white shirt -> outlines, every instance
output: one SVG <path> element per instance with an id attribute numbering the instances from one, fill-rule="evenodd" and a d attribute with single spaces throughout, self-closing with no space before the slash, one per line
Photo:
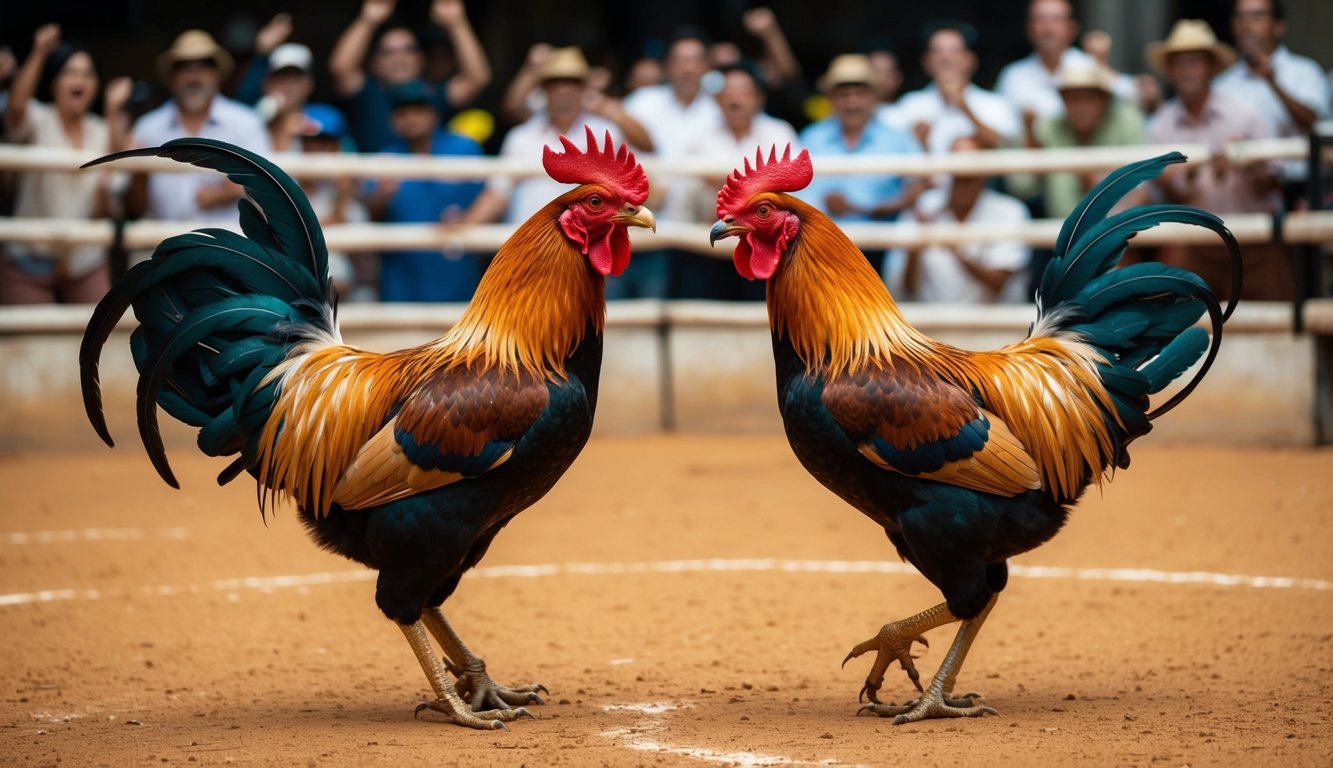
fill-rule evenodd
<path id="1" fill-rule="evenodd" d="M 505 220 L 520 224 L 552 200 L 577 185 L 557 182 L 544 173 L 520 180 L 513 177 L 492 177 L 488 182 L 488 189 L 509 199 Z M 539 169 L 545 146 L 563 153 L 565 148 L 559 139 L 561 134 L 551 123 L 548 115 L 543 109 L 523 123 L 510 130 L 503 141 L 499 154 L 503 158 L 515 158 L 532 163 Z M 587 151 L 585 124 L 592 128 L 599 147 L 604 145 L 606 132 L 610 131 L 616 149 L 624 140 L 620 130 L 610 121 L 585 112 L 576 119 L 566 136 L 583 151 Z"/>
<path id="2" fill-rule="evenodd" d="M 949 303 L 982 303 L 1031 301 L 1023 294 L 1027 279 L 1026 270 L 1030 261 L 1030 250 L 1023 242 L 1015 240 L 971 244 L 951 247 L 937 246 L 924 248 L 919 255 L 916 292 L 909 292 L 903 287 L 906 257 L 885 259 L 884 278 L 890 289 L 900 300 Z M 980 195 L 964 223 L 1016 223 L 1029 221 L 1028 209 L 1018 199 L 986 188 Z M 917 200 L 914 217 L 904 217 L 905 221 L 953 224 L 960 223 L 948 207 L 949 189 L 937 187 L 926 191 Z M 959 262 L 959 257 L 986 267 L 1013 271 L 1013 275 L 997 297 L 971 276 Z"/>
<path id="3" fill-rule="evenodd" d="M 886 117 L 892 125 L 914 134 L 915 124 L 924 122 L 930 126 L 926 150 L 931 153 L 946 153 L 957 138 L 976 134 L 976 129 L 971 120 L 956 106 L 946 104 L 935 85 L 931 84 L 922 89 L 905 94 Z M 999 134 L 1005 144 L 1014 144 L 1021 137 L 1022 125 L 1018 112 L 1006 98 L 970 83 L 964 91 L 964 102 L 979 121 Z"/>
<path id="4" fill-rule="evenodd" d="M 1216 77 L 1213 84 L 1216 89 L 1247 103 L 1255 109 L 1272 130 L 1273 135 L 1279 137 L 1304 136 L 1304 132 L 1298 129 L 1280 98 L 1266 80 L 1254 74 L 1242 58 Z M 1293 99 L 1314 111 L 1319 120 L 1330 116 L 1330 82 L 1316 62 L 1311 59 L 1291 53 L 1285 46 L 1279 46 L 1272 55 L 1272 64 L 1278 85 Z M 1282 167 L 1284 176 L 1293 179 L 1304 179 L 1308 171 L 1304 160 L 1283 162 Z"/>
<path id="5" fill-rule="evenodd" d="M 787 146 L 791 144 L 793 155 L 797 152 L 797 136 L 793 127 L 786 121 L 761 112 L 753 118 L 748 132 L 738 139 L 719 114 L 715 124 L 701 128 L 697 133 L 684 139 L 681 145 L 686 157 L 713 160 L 729 169 L 741 167 L 747 157 L 753 167 L 756 150 L 761 149 L 766 160 L 772 147 L 776 147 L 778 157 L 782 156 Z M 689 209 L 686 220 L 702 223 L 711 223 L 716 220 L 716 193 L 722 182 L 716 179 L 711 181 L 698 177 L 681 177 L 668 192 L 669 199 L 662 207 L 677 210 Z"/>
<path id="6" fill-rule="evenodd" d="M 55 218 L 88 219 L 93 216 L 99 180 L 106 171 L 76 171 L 29 171 L 18 174 L 14 216 L 22 218 Z M 56 107 L 30 98 L 26 108 L 24 120 L 12 137 L 12 141 L 46 147 L 73 148 Z M 104 262 L 105 249 L 101 246 L 78 246 L 67 249 L 44 245 L 35 247 L 14 241 L 7 246 L 15 255 L 52 254 L 63 260 L 66 273 L 72 276 L 81 276 L 94 270 Z M 111 151 L 108 127 L 102 118 L 86 112 L 81 123 L 81 149 L 101 154 Z"/>
<path id="7" fill-rule="evenodd" d="M 1061 55 L 1056 71 L 1047 70 L 1036 52 L 1008 64 L 1000 71 L 996 84 L 996 92 L 1010 101 L 1021 114 L 1029 110 L 1035 113 L 1039 119 L 1064 115 L 1064 104 L 1057 87 L 1059 69 L 1071 66 L 1092 66 L 1097 63 L 1090 55 L 1076 48 L 1069 47 Z M 1120 73 L 1114 80 L 1111 88 L 1116 96 L 1130 103 L 1137 103 L 1137 91 L 1133 78 Z"/>
<path id="8" fill-rule="evenodd" d="M 203 210 L 196 205 L 196 195 L 203 186 L 220 184 L 226 179 L 219 173 L 209 171 L 200 173 L 163 172 L 150 174 L 148 184 L 149 206 L 148 215 L 153 218 L 168 220 L 204 221 L 239 224 L 238 208 L 234 203 Z M 257 112 L 249 106 L 217 94 L 211 102 L 209 114 L 198 136 L 225 141 L 267 157 L 272 151 L 269 134 Z M 174 99 L 141 116 L 133 128 L 134 146 L 159 146 L 172 139 L 186 136 Z"/>
<path id="9" fill-rule="evenodd" d="M 654 157 L 668 159 L 685 156 L 687 142 L 704 131 L 713 130 L 721 123 L 721 111 L 714 98 L 700 89 L 691 104 L 681 105 L 669 84 L 638 88 L 623 101 L 623 109 L 648 131 L 654 144 Z M 651 180 L 665 191 L 663 201 L 653 210 L 659 221 L 693 221 L 693 206 L 682 190 L 689 186 L 689 179 L 682 177 L 660 176 Z"/>

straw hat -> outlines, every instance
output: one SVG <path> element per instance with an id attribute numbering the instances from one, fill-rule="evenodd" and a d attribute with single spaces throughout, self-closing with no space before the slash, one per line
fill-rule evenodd
<path id="1" fill-rule="evenodd" d="M 818 85 L 821 90 L 828 92 L 841 85 L 864 85 L 878 89 L 879 81 L 874 69 L 868 57 L 862 54 L 844 54 L 836 57 L 831 61 L 828 70 L 819 80 Z"/>
<path id="2" fill-rule="evenodd" d="M 178 35 L 169 49 L 160 55 L 157 60 L 159 74 L 163 80 L 168 80 L 173 66 L 181 61 L 212 60 L 223 80 L 230 74 L 233 62 L 231 56 L 214 39 L 208 32 L 192 28 Z"/>
<path id="3" fill-rule="evenodd" d="M 1161 73 L 1165 73 L 1169 54 L 1190 51 L 1206 51 L 1214 56 L 1217 71 L 1224 70 L 1236 60 L 1237 55 L 1234 49 L 1218 40 L 1209 24 L 1205 21 L 1196 19 L 1181 19 L 1174 24 L 1166 40 L 1149 44 L 1145 55 L 1150 66 Z"/>
<path id="4" fill-rule="evenodd" d="M 1109 94 L 1113 93 L 1112 76 L 1105 68 L 1094 62 L 1072 62 L 1061 67 L 1057 74 L 1057 82 L 1056 86 L 1059 91 L 1082 89 L 1099 90 Z"/>
<path id="5" fill-rule="evenodd" d="M 538 81 L 543 83 L 550 80 L 559 79 L 572 79 L 586 82 L 590 74 L 589 66 L 586 59 L 579 48 L 572 46 L 552 49 L 548 56 L 538 67 L 536 73 Z"/>

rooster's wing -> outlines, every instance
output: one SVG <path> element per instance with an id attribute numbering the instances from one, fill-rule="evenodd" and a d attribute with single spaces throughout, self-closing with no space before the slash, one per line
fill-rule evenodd
<path id="1" fill-rule="evenodd" d="M 824 407 L 866 458 L 883 469 L 1008 497 L 1042 486 L 1035 460 L 1002 420 L 984 408 L 979 400 L 957 384 L 915 367 L 887 368 L 870 367 L 826 380 L 822 396 Z"/>
<path id="2" fill-rule="evenodd" d="M 458 364 L 431 374 L 406 398 L 395 416 L 365 443 L 334 490 L 333 501 L 345 508 L 354 509 L 384 504 L 482 474 L 508 460 L 513 448 L 547 407 L 549 396 L 546 380 L 538 375 Z"/>

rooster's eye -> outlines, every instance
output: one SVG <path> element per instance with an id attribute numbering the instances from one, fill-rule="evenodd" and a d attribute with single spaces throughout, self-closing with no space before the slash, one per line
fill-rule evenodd
<path id="1" fill-rule="evenodd" d="M 596 209 L 602 207 L 603 201 L 601 197 L 597 195 L 593 195 L 587 200 L 589 207 Z"/>
<path id="2" fill-rule="evenodd" d="M 767 204 L 761 204 L 756 210 L 756 215 L 761 219 L 767 219 L 771 212 L 771 207 Z"/>

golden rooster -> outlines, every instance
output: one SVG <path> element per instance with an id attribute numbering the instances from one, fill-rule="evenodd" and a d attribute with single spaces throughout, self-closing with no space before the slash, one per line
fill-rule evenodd
<path id="1" fill-rule="evenodd" d="M 597 397 L 604 317 L 604 276 L 622 273 L 631 258 L 627 226 L 654 227 L 643 170 L 623 145 L 616 152 L 609 133 L 601 149 L 589 128 L 585 152 L 562 135 L 563 152 L 544 150 L 544 168 L 555 181 L 578 184 L 535 214 L 500 248 L 458 324 L 434 342 L 384 355 L 351 347 L 340 339 L 322 232 L 298 184 L 265 159 L 222 142 L 191 138 L 102 158 L 98 163 L 134 155 L 158 155 L 220 171 L 248 191 L 241 203 L 242 235 L 215 228 L 166 239 L 150 260 L 133 268 L 96 308 L 84 337 L 81 359 L 85 405 L 94 429 L 111 445 L 102 412 L 98 367 L 101 348 L 120 316 L 131 304 L 140 323 L 130 340 L 139 375 L 139 430 L 153 463 L 166 482 L 176 487 L 156 423 L 156 407 L 199 429 L 198 444 L 206 454 L 238 457 L 218 478 L 222 484 L 247 470 L 259 483 L 261 508 L 276 498 L 290 498 L 317 544 L 377 570 L 376 604 L 402 630 L 437 696 L 423 705 L 472 728 L 497 728 L 529 712 L 517 704 L 542 703 L 538 684 L 511 688 L 496 684 L 446 620 L 440 607 L 510 519 L 543 496 L 577 457 L 590 434 Z M 430 647 L 431 634 L 444 650 L 444 661 Z"/>
<path id="2" fill-rule="evenodd" d="M 1006 559 L 1032 549 L 1055 536 L 1080 493 L 1115 467 L 1129 466 L 1128 443 L 1151 430 L 1151 421 L 1187 396 L 1211 365 L 1234 302 L 1224 313 L 1204 281 L 1184 270 L 1148 263 L 1115 269 L 1132 234 L 1167 220 L 1212 228 L 1228 244 L 1235 265 L 1233 296 L 1240 295 L 1239 249 L 1219 219 L 1203 211 L 1171 205 L 1145 206 L 1107 216 L 1123 194 L 1184 156 L 1174 153 L 1116 170 L 1090 192 L 1065 223 L 1037 293 L 1038 317 L 1027 339 L 992 352 L 969 352 L 932 340 L 906 322 L 881 280 L 855 245 L 821 212 L 788 194 L 808 185 L 814 172 L 806 151 L 793 159 L 789 148 L 779 160 L 775 149 L 730 175 L 719 195 L 711 240 L 738 235 L 733 257 L 740 275 L 765 280 L 777 375 L 778 403 L 788 439 L 798 459 L 818 481 L 882 526 L 899 554 L 942 591 L 945 602 L 916 615 L 885 625 L 875 637 L 853 647 L 844 663 L 874 649 L 877 656 L 861 692 L 871 703 L 860 710 L 906 723 L 932 717 L 975 716 L 996 711 L 973 701 L 977 694 L 954 695 L 955 681 L 965 655 L 1007 581 Z M 928 688 L 922 688 L 910 651 L 923 632 L 958 620 L 961 629 Z M 886 669 L 896 660 L 922 694 L 904 707 L 881 702 L 878 695 Z M 1151 413 L 1149 399 L 1206 353 L 1206 361 L 1185 387 Z M 1207 311 L 1213 336 L 1195 323 Z"/>

